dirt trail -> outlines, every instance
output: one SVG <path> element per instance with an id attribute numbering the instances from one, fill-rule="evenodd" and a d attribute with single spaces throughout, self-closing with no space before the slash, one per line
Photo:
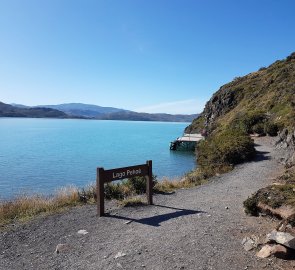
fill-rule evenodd
<path id="1" fill-rule="evenodd" d="M 242 239 L 253 234 L 264 234 L 275 226 L 275 222 L 265 218 L 248 217 L 244 214 L 242 203 L 250 194 L 272 182 L 272 177 L 281 167 L 278 162 L 279 155 L 278 151 L 273 149 L 271 139 L 257 139 L 257 145 L 258 155 L 255 161 L 238 166 L 234 171 L 215 178 L 209 183 L 200 187 L 184 190 L 179 190 L 170 195 L 155 195 L 154 200 L 155 205 L 132 208 L 109 209 L 109 216 L 97 218 L 95 206 L 85 206 L 72 209 L 64 213 L 37 219 L 25 225 L 16 225 L 13 230 L 1 234 L 0 243 L 0 269 L 107 269 L 152 269 L 156 270 L 173 269 L 270 269 L 284 269 L 292 266 L 292 262 L 280 261 L 276 259 L 259 259 L 254 256 L 254 252 L 246 252 L 241 244 Z M 54 253 L 56 246 L 61 243 L 67 245 L 68 250 L 62 251 L 58 254 Z M 82 229 L 86 230 L 88 234 L 80 236 L 77 232 Z"/>

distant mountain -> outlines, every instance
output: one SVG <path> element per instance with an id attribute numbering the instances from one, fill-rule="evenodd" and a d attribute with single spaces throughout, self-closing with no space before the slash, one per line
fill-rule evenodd
<path id="1" fill-rule="evenodd" d="M 100 116 L 104 114 L 107 114 L 121 112 L 127 112 L 126 110 L 110 107 L 104 107 L 95 105 L 78 103 L 66 103 L 68 104 L 50 105 L 39 105 L 35 107 L 43 107 L 55 109 L 59 110 L 71 116 L 79 116 L 91 118 L 95 118 Z"/>
<path id="2" fill-rule="evenodd" d="M 48 108 L 43 108 L 39 107 L 37 108 L 33 108 L 22 106 L 24 107 L 18 107 L 7 104 L 0 102 L 0 117 L 18 117 L 39 118 L 68 118 L 68 115 L 63 112 L 54 109 Z"/>
<path id="3" fill-rule="evenodd" d="M 10 105 L 15 106 L 13 107 L 24 108 L 30 108 L 30 106 L 23 105 L 21 104 L 12 103 L 8 105 Z"/>
<path id="4" fill-rule="evenodd" d="M 169 114 L 165 114 L 157 113 L 159 114 L 139 113 L 131 111 L 124 111 L 122 112 L 117 112 L 109 114 L 102 115 L 97 117 L 97 119 L 106 120 L 119 120 L 140 121 L 154 121 L 175 122 L 192 122 L 193 119 L 197 117 L 197 114 L 189 115 L 179 115 L 181 114 L 175 115 Z"/>
<path id="5" fill-rule="evenodd" d="M 51 105 L 41 105 L 30 107 L 20 104 L 11 104 L 20 109 L 33 109 L 47 108 L 57 110 L 62 112 L 66 114 L 68 118 L 85 118 L 103 120 L 111 120 L 146 121 L 153 121 L 176 122 L 192 122 L 192 120 L 198 116 L 197 114 L 189 115 L 183 115 L 179 114 L 175 115 L 162 113 L 151 114 L 147 113 L 140 113 L 123 109 L 120 109 L 112 107 L 104 107 L 95 105 L 78 103 L 65 103 L 67 104 Z"/>

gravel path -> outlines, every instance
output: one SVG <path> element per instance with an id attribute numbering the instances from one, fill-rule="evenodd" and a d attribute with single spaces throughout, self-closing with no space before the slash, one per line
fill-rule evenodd
<path id="1" fill-rule="evenodd" d="M 242 239 L 253 234 L 263 234 L 275 226 L 275 222 L 265 218 L 248 217 L 244 214 L 242 203 L 250 194 L 271 182 L 274 175 L 281 167 L 278 163 L 279 153 L 272 148 L 270 139 L 257 139 L 257 149 L 260 153 L 255 161 L 238 166 L 234 171 L 215 178 L 209 183 L 200 187 L 184 190 L 180 190 L 170 195 L 155 195 L 154 200 L 155 205 L 130 208 L 109 209 L 110 216 L 96 218 L 96 206 L 85 206 L 72 209 L 64 213 L 39 218 L 25 225 L 17 225 L 10 231 L 1 233 L 0 244 L 0 269 L 90 269 L 152 269 L 156 270 L 175 269 L 283 269 L 287 265 L 292 267 L 292 262 L 279 261 L 275 259 L 259 259 L 254 256 L 254 251 L 246 252 L 241 244 Z M 56 246 L 61 243 L 66 245 L 67 250 L 62 251 L 58 254 L 54 253 Z M 83 228 L 89 233 L 81 236 L 77 232 Z"/>

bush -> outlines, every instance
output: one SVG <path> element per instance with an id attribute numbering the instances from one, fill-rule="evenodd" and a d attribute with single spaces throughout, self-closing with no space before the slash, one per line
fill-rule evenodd
<path id="1" fill-rule="evenodd" d="M 252 132 L 252 128 L 256 125 L 262 123 L 263 123 L 266 121 L 266 117 L 264 113 L 260 111 L 251 111 L 237 117 L 233 122 L 231 126 L 234 128 L 239 129 L 240 129 L 246 133 L 249 134 Z"/>
<path id="2" fill-rule="evenodd" d="M 146 178 L 144 177 L 132 177 L 127 180 L 125 184 L 131 188 L 136 194 L 141 194 L 146 192 Z"/>
<path id="3" fill-rule="evenodd" d="M 265 125 L 262 123 L 258 123 L 254 125 L 251 129 L 252 129 L 252 133 L 255 133 L 261 135 L 265 135 Z"/>
<path id="4" fill-rule="evenodd" d="M 231 167 L 232 164 L 237 164 L 249 160 L 253 157 L 255 153 L 254 142 L 246 133 L 239 129 L 227 129 L 210 137 L 206 140 L 200 142 L 197 146 L 197 156 L 198 154 L 197 162 L 201 170 L 206 171 L 207 173 L 213 170 L 214 171 L 210 174 L 226 171 L 225 168 Z"/>
<path id="5" fill-rule="evenodd" d="M 264 129 L 265 133 L 269 135 L 270 136 L 277 136 L 279 129 L 277 125 L 273 123 L 269 122 L 267 122 L 264 127 Z"/>
<path id="6" fill-rule="evenodd" d="M 248 214 L 253 216 L 257 216 L 259 212 L 259 210 L 257 206 L 258 202 L 257 203 L 257 199 L 255 195 L 252 196 L 247 198 L 243 203 L 245 210 L 246 214 Z"/>
<path id="7" fill-rule="evenodd" d="M 125 198 L 127 194 L 124 194 L 122 187 L 122 184 L 118 183 L 107 183 L 105 186 L 104 193 L 105 191 L 105 198 L 108 199 L 114 199 L 121 200 Z"/>
<path id="8" fill-rule="evenodd" d="M 133 177 L 126 180 L 128 181 L 124 182 L 124 185 L 128 186 L 135 194 L 141 194 L 146 192 L 146 178 L 143 176 L 136 176 L 138 177 Z M 153 187 L 155 186 L 157 182 L 156 177 L 157 176 L 153 175 Z"/>

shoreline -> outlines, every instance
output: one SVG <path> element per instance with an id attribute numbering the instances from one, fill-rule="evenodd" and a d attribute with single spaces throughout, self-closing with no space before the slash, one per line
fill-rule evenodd
<path id="1" fill-rule="evenodd" d="M 274 225 L 272 220 L 246 216 L 243 211 L 242 201 L 258 189 L 272 182 L 273 175 L 282 165 L 278 164 L 279 154 L 269 144 L 257 146 L 262 154 L 258 160 L 239 165 L 231 172 L 211 178 L 209 182 L 198 187 L 186 189 L 178 189 L 175 193 L 167 195 L 155 195 L 155 204 L 151 206 L 145 206 L 118 208 L 110 203 L 106 204 L 107 216 L 98 219 L 95 213 L 95 205 L 89 205 L 73 208 L 65 212 L 38 218 L 25 224 L 18 224 L 1 236 L 0 240 L 1 248 L 0 257 L 6 269 L 23 269 L 24 265 L 38 269 L 56 268 L 61 269 L 114 269 L 119 262 L 123 268 L 142 269 L 142 264 L 151 269 L 171 269 L 171 267 L 190 269 L 209 267 L 213 269 L 244 269 L 247 265 L 248 269 L 262 269 L 266 261 L 257 258 L 250 252 L 246 252 L 241 245 L 241 241 L 245 236 L 255 233 L 263 233 L 265 229 Z M 268 269 L 277 269 L 276 265 L 284 266 L 286 262 L 273 259 Z M 54 252 L 58 244 L 62 244 L 70 248 L 57 254 Z M 89 233 L 84 236 L 76 233 L 83 229 Z M 115 258 L 119 251 L 127 255 Z"/>

